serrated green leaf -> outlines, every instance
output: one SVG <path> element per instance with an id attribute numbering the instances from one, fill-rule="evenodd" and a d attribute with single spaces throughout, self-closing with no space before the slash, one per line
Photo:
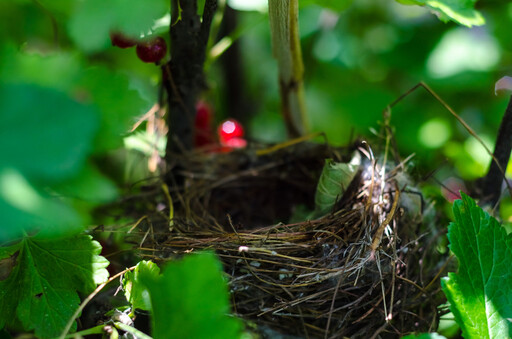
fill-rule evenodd
<path id="1" fill-rule="evenodd" d="M 80 300 L 76 292 L 89 293 L 99 284 L 105 281 L 108 277 L 107 267 L 109 262 L 99 255 L 102 247 L 88 235 L 79 235 L 68 238 L 52 239 L 25 238 L 16 244 L 9 247 L 0 247 L 0 259 L 9 258 L 17 253 L 16 264 L 6 279 L 0 282 L 0 329 L 6 324 L 12 324 L 15 316 L 27 331 L 34 330 L 38 338 L 53 338 L 60 334 L 69 319 L 78 307 Z"/>
<path id="2" fill-rule="evenodd" d="M 459 263 L 458 273 L 450 273 L 440 282 L 450 304 L 450 308 L 465 338 L 512 338 L 512 332 L 512 267 L 512 234 L 507 235 L 505 229 L 499 224 L 497 220 L 484 211 L 467 195 L 461 193 L 462 199 L 454 202 L 453 210 L 456 222 L 451 223 L 448 229 L 448 236 L 451 251 L 457 256 Z"/>
<path id="3" fill-rule="evenodd" d="M 315 215 L 320 216 L 330 212 L 337 200 L 339 200 L 357 173 L 359 165 L 356 163 L 337 163 L 330 159 L 326 159 L 317 187 L 315 198 Z"/>
<path id="4" fill-rule="evenodd" d="M 181 261 L 169 263 L 165 268 L 162 275 L 156 279 L 153 275 L 141 274 L 140 279 L 149 289 L 153 312 L 153 338 L 158 339 L 188 338 L 191 339 L 214 338 L 224 339 L 239 338 L 242 327 L 239 319 L 229 316 L 230 307 L 227 283 L 223 278 L 221 264 L 213 253 L 208 252 L 187 256 Z"/>
<path id="5" fill-rule="evenodd" d="M 140 0 L 113 0 L 109 1 L 97 0 L 87 0 L 78 2 L 70 21 L 69 28 L 71 36 L 77 45 L 84 50 L 90 52 L 96 51 L 107 48 L 110 44 L 109 32 L 113 30 L 120 31 L 130 36 L 138 36 L 148 33 L 156 20 L 165 15 L 169 10 L 169 5 L 167 1 L 163 0 L 148 1 Z"/>
<path id="6" fill-rule="evenodd" d="M 151 311 L 151 303 L 149 293 L 146 286 L 141 282 L 139 278 L 141 275 L 153 280 L 157 280 L 160 274 L 160 269 L 156 264 L 150 261 L 142 261 L 137 264 L 135 269 L 126 273 L 123 279 L 123 288 L 127 301 L 132 304 L 132 309 L 139 309 L 147 311 Z"/>
<path id="7" fill-rule="evenodd" d="M 436 13 L 442 21 L 447 21 L 451 20 L 459 24 L 469 27 L 476 26 L 480 26 L 485 24 L 485 20 L 479 11 L 474 9 L 477 0 L 396 0 L 397 2 L 408 5 L 413 4 L 427 7 Z"/>

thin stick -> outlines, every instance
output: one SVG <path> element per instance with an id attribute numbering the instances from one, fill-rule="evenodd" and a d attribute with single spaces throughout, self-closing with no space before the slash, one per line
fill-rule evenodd
<path id="1" fill-rule="evenodd" d="M 337 294 L 342 282 L 345 278 L 344 275 L 347 265 L 353 254 L 355 247 L 352 247 L 348 255 L 344 265 L 343 269 L 339 275 L 339 278 L 332 298 L 327 322 L 326 326 L 325 331 L 324 339 L 327 339 L 328 337 L 333 311 L 334 313 L 334 307 Z M 356 242 L 360 239 L 363 229 L 363 227 L 360 227 L 359 231 Z"/>
<path id="2" fill-rule="evenodd" d="M 386 323 L 388 322 L 387 319 L 387 312 L 386 293 L 384 283 L 384 279 L 382 273 L 380 261 L 380 256 L 379 252 L 376 252 L 375 255 L 376 262 L 376 266 L 377 266 L 380 278 L 380 282 L 382 294 L 382 298 Z"/>
<path id="3" fill-rule="evenodd" d="M 59 339 L 64 339 L 68 333 L 75 320 L 83 310 L 88 303 L 108 284 L 115 279 L 129 271 L 135 270 L 136 265 L 122 271 L 111 277 L 105 282 L 101 284 L 83 301 L 79 307 L 72 316 L 66 325 L 63 331 L 59 337 Z"/>
<path id="4" fill-rule="evenodd" d="M 396 222 L 393 222 L 394 227 L 395 231 L 395 235 L 393 236 L 393 240 L 392 245 L 393 243 L 393 255 L 391 263 L 392 263 L 392 273 L 391 290 L 390 305 L 389 312 L 386 316 L 386 322 L 390 322 L 392 320 L 393 310 L 394 300 L 395 290 L 396 268 L 397 257 L 396 246 L 396 241 L 398 230 L 397 232 Z"/>
<path id="5" fill-rule="evenodd" d="M 417 88 L 422 87 L 438 101 L 448 112 L 454 116 L 457 120 L 468 132 L 472 136 L 483 146 L 486 151 L 491 157 L 493 162 L 504 177 L 505 177 L 505 171 L 496 157 L 471 127 L 439 96 L 426 84 L 424 82 L 420 82 L 414 86 L 409 90 L 394 101 L 388 106 L 390 108 L 394 106 L 406 97 L 415 91 Z M 512 196 L 512 188 L 507 180 L 504 180 L 510 193 Z"/>
<path id="6" fill-rule="evenodd" d="M 400 190 L 395 181 L 395 197 L 390 211 L 387 215 L 385 219 L 379 227 L 376 232 L 370 248 L 371 250 L 370 258 L 374 257 L 377 249 L 381 242 L 383 234 L 385 229 L 390 223 L 395 215 L 398 206 L 398 202 L 400 198 Z"/>
<path id="7" fill-rule="evenodd" d="M 130 229 L 127 233 L 130 233 L 145 219 L 149 217 L 146 215 L 142 216 L 144 217 L 139 218 L 139 219 Z"/>

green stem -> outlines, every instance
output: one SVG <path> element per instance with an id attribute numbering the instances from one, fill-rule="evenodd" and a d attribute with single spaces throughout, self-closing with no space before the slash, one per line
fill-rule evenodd
<path id="1" fill-rule="evenodd" d="M 88 335 L 97 334 L 103 334 L 105 333 L 103 329 L 104 329 L 105 325 L 100 325 L 84 330 L 70 334 L 66 335 L 65 338 L 68 339 L 75 338 Z"/>
<path id="2" fill-rule="evenodd" d="M 307 133 L 308 127 L 305 110 L 304 88 L 303 83 L 304 69 L 300 44 L 298 20 L 298 0 L 269 0 L 269 18 L 272 38 L 273 54 L 278 62 L 280 91 L 281 99 L 281 109 L 286 125 L 289 137 L 298 137 Z"/>
<path id="3" fill-rule="evenodd" d="M 153 339 L 153 338 L 142 332 L 138 330 L 133 327 L 129 326 L 119 322 L 115 322 L 114 324 L 116 328 L 117 328 L 126 332 L 130 333 L 138 338 L 143 339 Z"/>

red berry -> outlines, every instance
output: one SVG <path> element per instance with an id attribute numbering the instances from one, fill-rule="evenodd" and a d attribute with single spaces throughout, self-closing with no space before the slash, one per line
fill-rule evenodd
<path id="1" fill-rule="evenodd" d="M 155 63 L 159 61 L 166 55 L 167 49 L 166 43 L 164 39 L 160 37 L 153 38 L 155 39 L 140 42 L 137 44 L 136 51 L 137 55 L 142 62 L 151 63 Z"/>
<path id="2" fill-rule="evenodd" d="M 111 42 L 113 46 L 116 46 L 120 48 L 129 48 L 135 46 L 137 43 L 136 39 L 128 37 L 123 34 L 119 32 L 111 32 L 110 35 Z"/>
<path id="3" fill-rule="evenodd" d="M 227 147 L 234 148 L 243 148 L 247 146 L 247 142 L 245 139 L 237 137 L 235 137 L 226 141 L 223 145 Z"/>
<path id="4" fill-rule="evenodd" d="M 196 114 L 194 124 L 194 133 L 195 131 L 194 141 L 195 147 L 200 147 L 215 143 L 214 142 L 213 130 L 212 128 L 213 112 L 211 108 L 207 103 L 203 101 L 199 101 L 196 105 Z"/>
<path id="5" fill-rule="evenodd" d="M 243 127 L 241 123 L 234 119 L 227 119 L 220 124 L 218 128 L 218 134 L 221 145 L 233 147 L 234 146 L 229 145 L 230 140 L 235 139 L 239 139 L 243 140 L 244 132 Z M 239 145 L 242 144 L 238 141 L 234 141 Z M 238 146 L 239 147 L 243 147 L 246 145 Z"/>

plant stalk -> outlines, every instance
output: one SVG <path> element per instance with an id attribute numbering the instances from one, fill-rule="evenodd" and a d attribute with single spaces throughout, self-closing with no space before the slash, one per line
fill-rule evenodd
<path id="1" fill-rule="evenodd" d="M 279 73 L 279 81 L 281 101 L 281 109 L 289 137 L 294 138 L 299 137 L 307 133 L 309 128 L 305 110 L 304 87 L 303 83 L 304 69 L 300 44 L 298 20 L 298 0 L 268 0 L 269 12 L 269 17 L 272 41 L 273 55 L 277 60 Z"/>
<path id="2" fill-rule="evenodd" d="M 176 157 L 193 148 L 193 123 L 195 116 L 195 104 L 200 91 L 206 87 L 204 78 L 203 67 L 205 60 L 206 49 L 210 33 L 210 28 L 217 5 L 217 0 L 206 0 L 203 13 L 202 20 L 197 13 L 197 0 L 171 0 L 171 22 L 170 29 L 171 51 L 171 61 L 162 66 L 163 80 L 164 87 L 167 93 L 168 105 L 167 123 L 169 128 L 165 159 L 168 164 L 172 163 Z"/>

